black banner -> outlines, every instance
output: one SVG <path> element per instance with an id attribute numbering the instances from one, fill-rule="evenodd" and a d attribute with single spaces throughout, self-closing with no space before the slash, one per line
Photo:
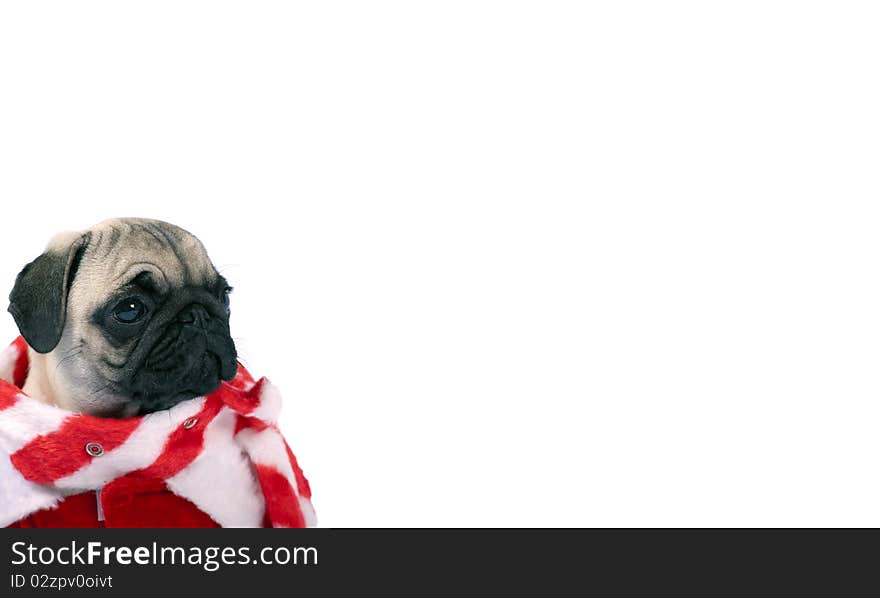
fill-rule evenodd
<path id="1" fill-rule="evenodd" d="M 875 573 L 880 537 L 878 530 L 782 530 L 488 529 L 382 530 L 360 529 L 275 530 L 54 530 L 0 530 L 0 597 L 56 593 L 60 595 L 123 595 L 170 592 L 176 596 L 184 592 L 245 594 L 250 598 L 295 594 L 306 589 L 339 596 L 361 591 L 399 590 L 412 595 L 438 591 L 459 594 L 505 590 L 553 595 L 578 593 L 601 588 L 607 593 L 625 595 L 638 590 L 706 593 L 730 589 L 750 594 L 787 593 L 799 588 L 838 594 L 842 591 L 876 589 Z"/>

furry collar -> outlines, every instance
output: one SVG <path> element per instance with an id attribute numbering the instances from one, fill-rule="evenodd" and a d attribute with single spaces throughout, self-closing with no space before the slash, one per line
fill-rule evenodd
<path id="1" fill-rule="evenodd" d="M 299 527 L 315 524 L 309 486 L 276 425 L 281 396 L 265 377 L 256 382 L 242 366 L 232 383 L 224 383 L 211 395 L 186 401 L 168 410 L 128 419 L 109 419 L 74 413 L 33 400 L 20 391 L 27 374 L 27 345 L 21 337 L 0 353 L 0 527 L 5 527 L 41 509 L 54 507 L 66 496 L 97 489 L 126 474 L 163 479 L 170 491 L 192 502 L 223 527 L 259 527 L 266 519 L 275 527 Z"/>

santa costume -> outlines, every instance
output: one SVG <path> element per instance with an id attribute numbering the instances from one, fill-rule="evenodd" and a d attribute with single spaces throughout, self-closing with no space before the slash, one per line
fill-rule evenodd
<path id="1" fill-rule="evenodd" d="M 21 337 L 0 353 L 0 527 L 303 527 L 316 525 L 309 485 L 277 425 L 281 395 L 264 377 L 257 381 L 240 365 L 236 378 L 209 395 L 182 402 L 170 409 L 132 418 L 111 419 L 70 412 L 32 399 L 21 391 L 28 372 L 28 346 Z"/>

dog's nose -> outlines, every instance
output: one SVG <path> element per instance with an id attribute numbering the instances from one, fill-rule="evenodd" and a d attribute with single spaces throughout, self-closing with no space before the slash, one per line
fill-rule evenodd
<path id="1" fill-rule="evenodd" d="M 178 316 L 178 321 L 185 324 L 193 324 L 201 328 L 205 328 L 209 315 L 208 311 L 203 305 L 193 304 L 181 311 Z"/>

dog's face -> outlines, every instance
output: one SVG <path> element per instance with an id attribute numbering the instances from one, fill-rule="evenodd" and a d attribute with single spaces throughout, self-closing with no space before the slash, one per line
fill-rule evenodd
<path id="1" fill-rule="evenodd" d="M 215 391 L 222 380 L 231 380 L 237 372 L 236 349 L 229 330 L 229 283 L 216 271 L 199 240 L 188 232 L 164 222 L 138 219 L 117 219 L 99 224 L 88 231 L 56 237 L 46 252 L 20 272 L 11 296 L 10 309 L 24 338 L 35 351 L 48 354 L 47 376 L 54 376 L 53 384 L 61 387 L 69 409 L 102 416 L 123 417 L 166 409 L 180 402 Z"/>

